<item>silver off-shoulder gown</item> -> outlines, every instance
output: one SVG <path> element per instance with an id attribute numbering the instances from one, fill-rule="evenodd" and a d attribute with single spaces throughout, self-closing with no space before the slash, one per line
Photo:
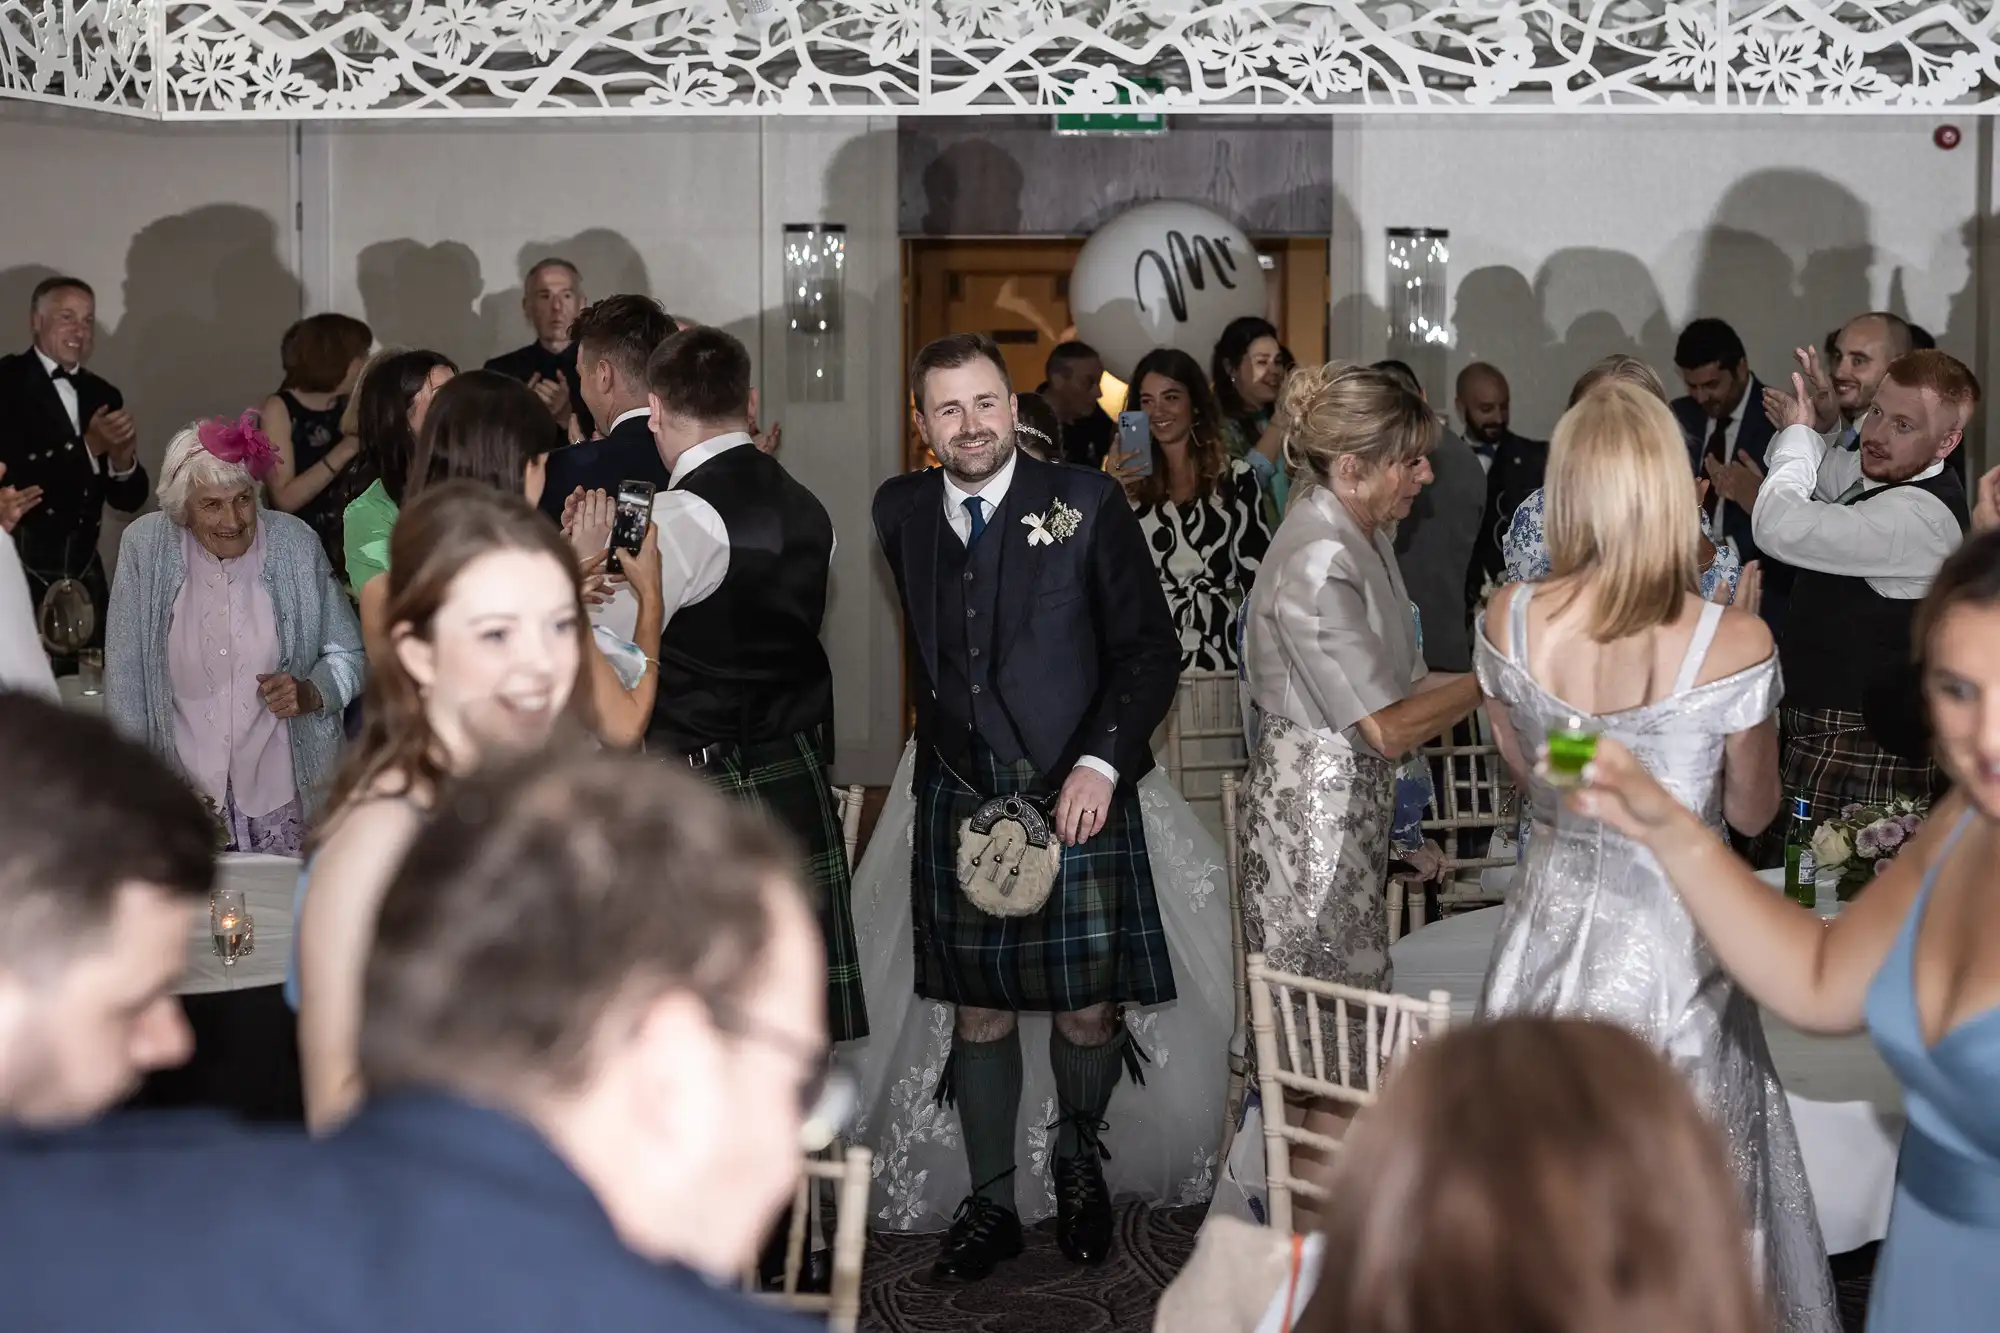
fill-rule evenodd
<path id="1" fill-rule="evenodd" d="M 1531 795 L 1533 819 L 1516 884 L 1503 913 L 1481 1000 L 1481 1016 L 1520 1013 L 1571 1015 L 1615 1023 L 1650 1041 L 1688 1081 L 1703 1109 L 1724 1132 L 1730 1160 L 1742 1186 L 1766 1293 L 1786 1333 L 1841 1328 L 1818 1222 L 1787 1101 L 1773 1067 L 1757 1008 L 1722 971 L 1651 853 L 1601 824 L 1563 811 L 1555 792 L 1538 783 Z M 1704 685 L 1693 686 L 1721 607 L 1707 611 L 1672 695 L 1652 704 L 1595 718 L 1602 731 L 1629 747 L 1652 774 L 1713 828 L 1720 830 L 1723 740 L 1770 717 L 1783 691 L 1776 658 Z M 1494 648 L 1481 619 L 1476 636 L 1476 668 L 1486 694 L 1505 705 L 1523 751 L 1535 753 L 1547 732 L 1575 711 L 1533 681 L 1520 654 L 1532 584 L 1511 598 L 1507 655 Z"/>

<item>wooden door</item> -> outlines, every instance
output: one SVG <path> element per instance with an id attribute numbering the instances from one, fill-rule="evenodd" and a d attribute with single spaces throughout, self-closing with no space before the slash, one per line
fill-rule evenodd
<path id="1" fill-rule="evenodd" d="M 905 362 L 929 341 L 956 332 L 988 332 L 998 342 L 1017 390 L 1030 391 L 1042 382 L 1046 357 L 1059 342 L 1075 337 L 1068 301 L 1068 280 L 1085 238 L 1057 238 L 1041 240 L 914 240 L 905 242 Z M 1278 238 L 1255 243 L 1269 273 L 1270 317 L 1301 362 L 1322 361 L 1326 358 L 1328 305 L 1327 242 L 1322 238 Z M 910 423 L 906 425 L 906 467 L 922 467 L 931 461 Z"/>

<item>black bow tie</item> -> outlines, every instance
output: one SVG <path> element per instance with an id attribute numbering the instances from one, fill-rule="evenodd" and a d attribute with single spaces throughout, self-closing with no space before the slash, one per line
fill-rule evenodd
<path id="1" fill-rule="evenodd" d="M 57 364 L 50 369 L 50 376 L 52 380 L 74 380 L 77 373 Z"/>

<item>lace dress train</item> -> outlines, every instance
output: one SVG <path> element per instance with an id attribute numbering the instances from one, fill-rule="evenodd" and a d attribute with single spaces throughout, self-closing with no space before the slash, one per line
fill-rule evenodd
<path id="1" fill-rule="evenodd" d="M 1229 912 L 1222 849 L 1158 769 L 1138 784 L 1146 841 L 1179 998 L 1165 1005 L 1127 1010 L 1126 1021 L 1145 1056 L 1143 1086 L 1122 1079 L 1108 1109 L 1106 1180 L 1114 1197 L 1170 1206 L 1204 1203 L 1212 1193 L 1228 1078 L 1228 1046 L 1233 1024 Z M 860 1083 L 860 1111 L 850 1137 L 876 1153 L 870 1223 L 879 1230 L 944 1231 L 970 1186 L 957 1109 L 936 1104 L 936 1085 L 951 1048 L 953 1008 L 915 995 L 911 916 L 914 744 L 907 745 L 882 815 L 853 878 L 853 910 L 870 1013 L 870 1036 L 840 1048 L 840 1061 Z M 1047 1012 L 1020 1014 L 1024 1080 L 1017 1152 L 1016 1200 L 1025 1224 L 1054 1215 L 1055 1197 L 1049 1158 L 1057 1115 L 1054 1083 L 1046 1053 L 1053 1021 Z"/>

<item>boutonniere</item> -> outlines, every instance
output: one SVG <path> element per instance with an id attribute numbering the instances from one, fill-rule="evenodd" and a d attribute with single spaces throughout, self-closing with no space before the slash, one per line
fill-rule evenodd
<path id="1" fill-rule="evenodd" d="M 1025 515 L 1021 522 L 1029 528 L 1028 543 L 1031 547 L 1039 545 L 1060 543 L 1075 533 L 1081 521 L 1081 513 L 1057 498 L 1047 513 Z"/>

